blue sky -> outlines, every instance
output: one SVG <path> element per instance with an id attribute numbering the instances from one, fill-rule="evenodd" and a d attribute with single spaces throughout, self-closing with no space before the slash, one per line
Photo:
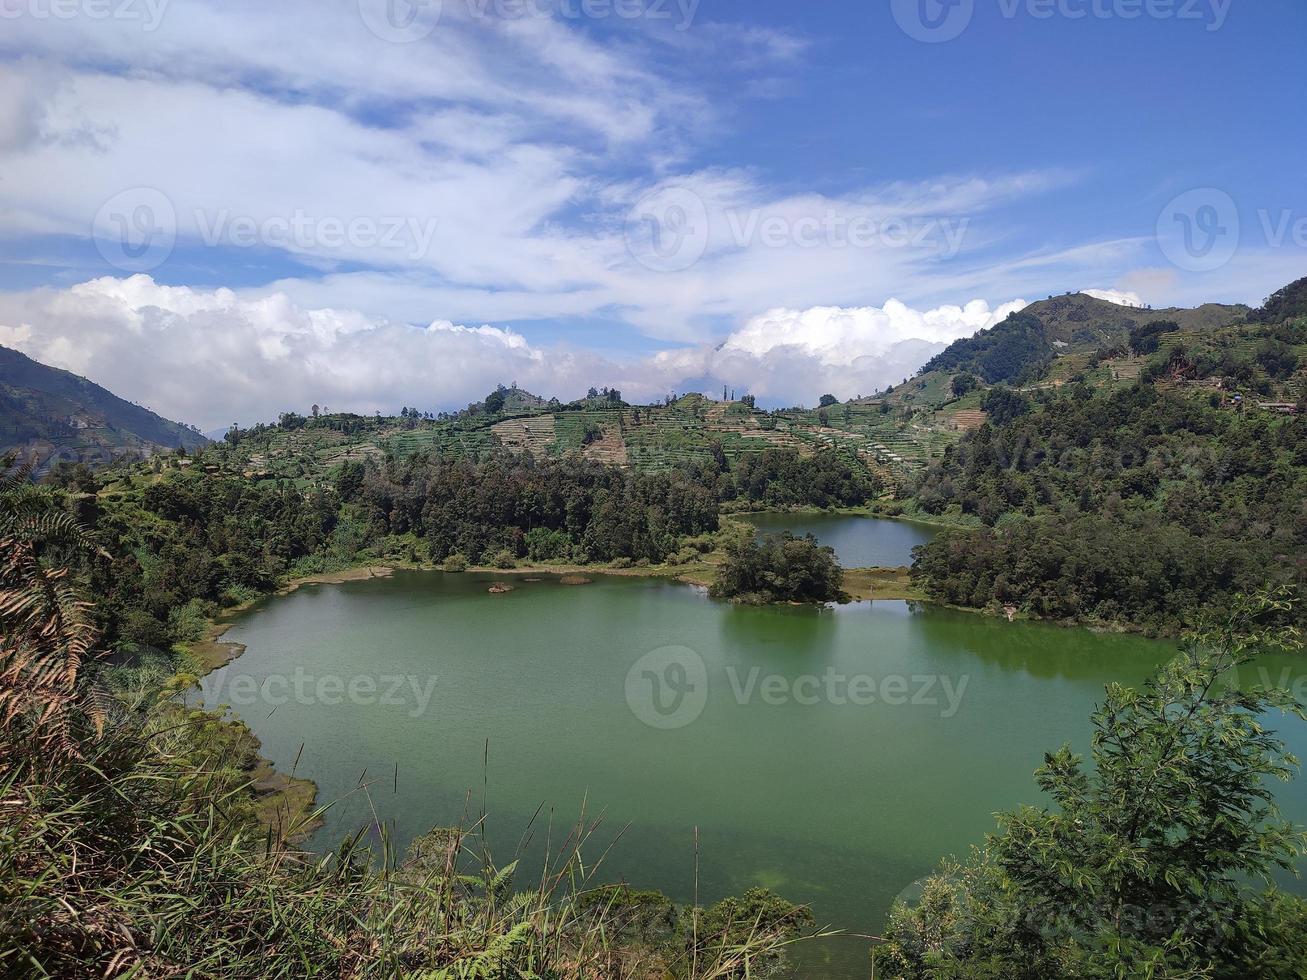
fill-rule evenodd
<path id="1" fill-rule="evenodd" d="M 731 0 L 535 0 L 527 17 L 519 0 L 334 0 L 269 3 L 227 0 L 0 0 L 0 342 L 81 373 L 172 416 L 208 426 L 317 402 L 359 408 L 458 407 L 501 379 L 569 397 L 592 383 L 615 383 L 639 398 L 722 380 L 772 403 L 812 402 L 821 389 L 848 397 L 899 380 L 944 344 L 1046 294 L 1082 288 L 1157 307 L 1211 300 L 1253 302 L 1307 271 L 1307 137 L 1302 133 L 1307 5 L 1291 0 L 879 0 L 807 3 Z"/>

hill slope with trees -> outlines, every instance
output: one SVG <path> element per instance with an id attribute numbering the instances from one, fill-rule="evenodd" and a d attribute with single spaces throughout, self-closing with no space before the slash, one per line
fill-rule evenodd
<path id="1" fill-rule="evenodd" d="M 1307 568 L 1307 413 L 1303 412 L 1307 377 L 1307 318 L 1246 322 L 1243 317 L 1221 328 L 1185 326 L 1169 319 L 1135 325 L 1121 343 L 1072 359 L 1077 369 L 1050 382 L 1052 361 L 1019 388 L 997 385 L 973 394 L 986 419 L 922 471 L 911 488 L 914 504 L 926 514 L 964 518 L 984 526 L 945 533 L 920 551 L 913 573 L 931 596 L 961 606 L 1017 609 L 1035 616 L 1171 632 L 1204 608 L 1264 582 L 1303 585 Z"/>
<path id="2" fill-rule="evenodd" d="M 80 376 L 39 363 L 16 351 L 0 346 L 0 455 L 12 450 L 39 457 L 43 469 L 60 462 L 102 464 L 127 454 L 148 455 L 154 452 L 201 448 L 207 441 L 198 431 L 161 417 L 118 396 Z"/>

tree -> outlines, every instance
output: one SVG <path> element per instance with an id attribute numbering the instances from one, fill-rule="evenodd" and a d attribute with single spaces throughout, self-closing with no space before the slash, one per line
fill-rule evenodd
<path id="1" fill-rule="evenodd" d="M 821 546 L 812 535 L 799 538 L 786 531 L 780 535 L 766 535 L 759 539 L 745 535 L 727 548 L 726 560 L 719 569 L 717 578 L 709 592 L 714 597 L 755 604 L 778 602 L 824 603 L 850 601 L 843 589 L 843 570 L 837 563 L 833 549 Z"/>
<path id="2" fill-rule="evenodd" d="M 1030 400 L 1019 393 L 1004 387 L 998 387 L 987 392 L 982 402 L 982 408 L 996 425 L 1005 425 L 1030 411 Z"/>
<path id="3" fill-rule="evenodd" d="M 819 403 L 819 408 L 827 408 L 839 404 L 839 400 L 832 394 L 824 394 L 820 396 Z"/>
<path id="4" fill-rule="evenodd" d="M 1272 872 L 1293 868 L 1307 837 L 1278 816 L 1270 782 L 1290 778 L 1297 764 L 1280 739 L 1264 727 L 1263 715 L 1275 709 L 1306 717 L 1303 706 L 1284 690 L 1239 688 L 1237 670 L 1266 648 L 1300 648 L 1299 631 L 1285 624 L 1294 605 L 1288 590 L 1270 590 L 1237 599 L 1224 617 L 1208 620 L 1186 636 L 1181 654 L 1137 691 L 1114 683 L 1093 716 L 1092 767 L 1066 747 L 1048 755 L 1035 776 L 1053 806 L 1023 808 L 1000 816 L 998 829 L 968 863 L 948 862 L 927 882 L 919 904 L 895 906 L 879 961 L 900 977 L 1198 977 L 1289 976 L 1305 961 L 1307 904 L 1274 890 Z"/>
<path id="5" fill-rule="evenodd" d="M 979 387 L 979 381 L 974 375 L 964 372 L 955 375 L 952 379 L 950 385 L 952 393 L 956 398 L 960 398 Z"/>
<path id="6" fill-rule="evenodd" d="M 1179 324 L 1173 321 L 1153 321 L 1145 325 L 1132 329 L 1129 336 L 1128 343 L 1132 352 L 1138 356 L 1155 353 L 1159 348 L 1162 335 L 1180 330 Z"/>

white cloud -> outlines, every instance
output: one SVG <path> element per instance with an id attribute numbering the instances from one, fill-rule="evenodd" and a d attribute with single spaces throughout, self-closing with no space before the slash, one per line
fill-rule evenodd
<path id="1" fill-rule="evenodd" d="M 970 289 L 960 254 L 1000 240 L 996 209 L 1067 184 L 1076 175 L 1060 171 L 943 177 L 863 186 L 825 194 L 779 191 L 750 170 L 687 166 L 688 148 L 722 123 L 693 66 L 710 57 L 718 67 L 713 82 L 794 64 L 806 42 L 779 32 L 699 23 L 692 38 L 645 24 L 613 40 L 557 17 L 478 18 L 473 5 L 446 2 L 436 29 L 416 44 L 388 44 L 366 30 L 355 0 L 265 2 L 192 0 L 163 5 L 156 30 L 132 18 L 9 19 L 0 41 L 0 226 L 8 238 L 50 236 L 84 245 L 104 204 L 133 187 L 158 190 L 175 218 L 178 249 L 151 273 L 172 282 L 221 281 L 237 267 L 246 283 L 267 268 L 264 293 L 284 292 L 303 306 L 361 309 L 378 318 L 424 322 L 436 317 L 478 322 L 603 315 L 648 336 L 683 342 L 711 342 L 761 308 L 875 304 L 891 293 L 927 306 L 949 295 L 1017 295 L 1017 290 Z M 703 201 L 707 239 L 701 260 L 672 272 L 648 268 L 630 248 L 628 212 L 652 187 L 682 186 Z M 326 233 L 355 221 L 405 224 L 389 245 Z M 306 237 L 266 234 L 302 217 L 315 229 Z M 874 227 L 865 241 L 849 244 L 848 228 Z M 726 53 L 754 52 L 737 65 Z"/>
<path id="2" fill-rule="evenodd" d="M 995 323 L 1025 303 L 1021 300 L 992 309 L 982 301 L 920 312 L 894 300 L 883 307 L 776 309 L 749 320 L 722 343 L 670 349 L 648 357 L 619 360 L 559 346 L 537 346 L 515 331 L 490 326 L 468 327 L 441 320 L 422 327 L 375 318 L 351 309 L 305 308 L 281 293 L 244 297 L 228 289 L 204 290 L 166 286 L 140 274 L 126 279 L 100 278 L 63 290 L 49 288 L 0 295 L 0 341 L 48 364 L 74 371 L 165 416 L 211 429 L 235 420 L 247 425 L 316 403 L 343 410 L 393 412 L 405 404 L 433 410 L 457 408 L 482 396 L 496 384 L 514 382 L 547 396 L 574 399 L 591 385 L 613 385 L 635 400 L 654 400 L 666 392 L 729 385 L 776 404 L 811 403 L 828 390 L 845 399 L 898 382 L 950 342 Z"/>
<path id="3" fill-rule="evenodd" d="M 945 344 L 990 327 L 1026 305 L 1024 300 L 1015 301 L 991 311 L 987 303 L 977 299 L 964 307 L 948 306 L 923 312 L 912 309 L 892 298 L 883 308 L 854 308 L 818 307 L 802 311 L 777 309 L 754 318 L 730 336 L 719 348 L 723 353 L 741 353 L 761 357 L 779 348 L 788 347 L 797 348 L 825 365 L 838 366 L 857 357 L 878 356 L 900 343 L 911 340 Z"/>
<path id="4" fill-rule="evenodd" d="M 1146 305 L 1138 293 L 1131 291 L 1123 291 L 1111 289 L 1081 289 L 1083 294 L 1118 305 L 1141 308 Z"/>

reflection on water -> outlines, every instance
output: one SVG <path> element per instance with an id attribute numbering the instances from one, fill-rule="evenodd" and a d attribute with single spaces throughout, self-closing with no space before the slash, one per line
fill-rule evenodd
<path id="1" fill-rule="evenodd" d="M 994 619 L 900 602 L 859 603 L 827 610 L 740 607 L 711 601 L 695 590 L 651 579 L 598 577 L 593 585 L 568 589 L 549 579 L 490 596 L 490 576 L 402 573 L 390 578 L 302 589 L 245 615 L 226 638 L 248 645 L 244 656 L 204 680 L 209 703 L 228 700 L 240 676 L 258 690 L 272 677 L 337 678 L 346 693 L 354 679 L 434 678 L 427 705 L 403 687 L 397 705 L 366 697 L 292 698 L 276 705 L 245 701 L 238 708 L 278 767 L 297 770 L 319 784 L 321 802 L 340 800 L 312 845 L 324 848 L 377 815 L 392 825 L 401 847 L 414 835 L 486 811 L 490 849 L 508 861 L 538 806 L 546 805 L 523 852 L 523 866 L 538 866 L 550 835 L 555 844 L 581 810 L 605 819 L 595 839 L 595 855 L 625 826 L 621 842 L 605 861 L 606 872 L 686 901 L 695 895 L 695 830 L 701 842 L 698 890 L 704 902 L 761 884 L 812 906 L 819 923 L 876 934 L 895 895 L 951 853 L 962 854 L 993 828 L 993 812 L 1039 798 L 1031 775 L 1047 751 L 1067 742 L 1087 751 L 1090 712 L 1111 679 L 1138 684 L 1174 645 Z M 650 693 L 636 661 L 662 648 L 687 648 L 702 674 L 673 663 L 653 678 L 678 699 L 695 676 L 705 677 L 706 691 L 684 726 L 659 729 L 631 698 Z M 804 976 L 866 977 L 866 945 L 847 939 L 807 951 Z M 1307 808 L 1301 781 L 1281 793 L 1286 812 L 1303 821 Z M 1275 720 L 1300 756 L 1307 750 L 1307 724 Z M 1273 667 L 1305 677 L 1303 662 L 1284 659 Z"/>

